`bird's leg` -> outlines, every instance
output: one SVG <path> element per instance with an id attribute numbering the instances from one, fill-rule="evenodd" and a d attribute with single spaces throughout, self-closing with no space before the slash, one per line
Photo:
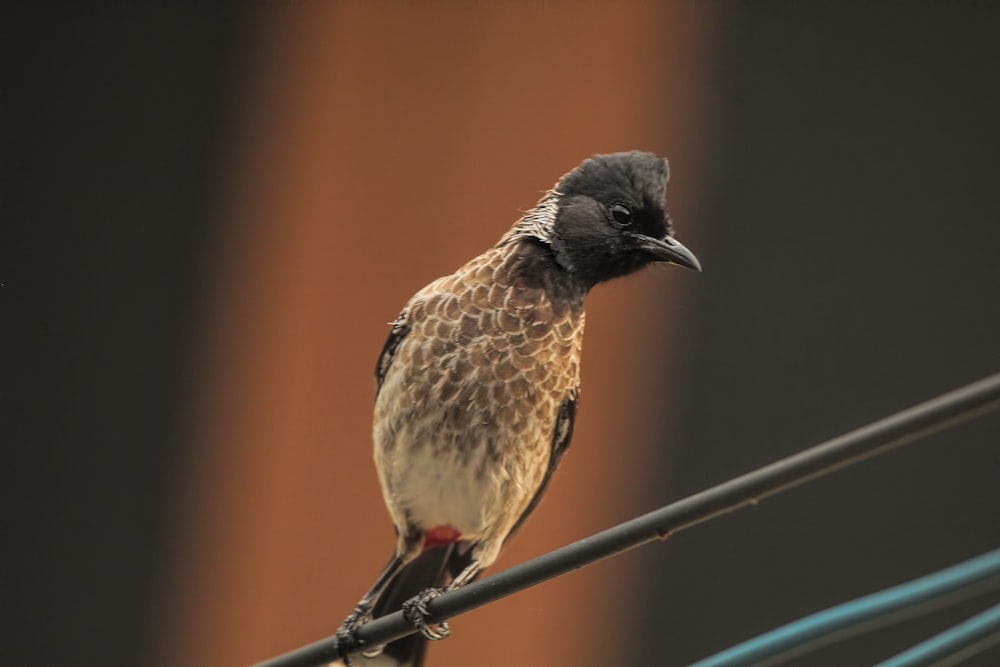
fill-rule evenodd
<path id="1" fill-rule="evenodd" d="M 432 624 L 427 622 L 427 618 L 430 614 L 427 605 L 430 601 L 439 596 L 444 592 L 454 590 L 474 579 L 481 569 L 478 559 L 473 561 L 460 572 L 445 589 L 429 588 L 403 603 L 402 608 L 404 617 L 418 629 L 424 638 L 435 641 L 446 638 L 451 633 L 448 623 L 444 621 Z"/>
<path id="2" fill-rule="evenodd" d="M 447 590 L 453 590 L 465 585 L 475 579 L 482 569 L 479 559 L 473 559 L 452 581 L 447 587 Z"/>
<path id="3" fill-rule="evenodd" d="M 372 620 L 372 610 L 380 595 L 388 584 L 404 565 L 404 559 L 394 553 L 392 558 L 382 572 L 373 586 L 359 602 L 337 630 L 336 635 L 341 654 L 346 665 L 351 665 L 347 653 L 357 648 L 358 644 L 355 633 L 358 628 Z M 383 646 L 376 646 L 362 652 L 367 657 L 373 657 L 382 651 Z"/>

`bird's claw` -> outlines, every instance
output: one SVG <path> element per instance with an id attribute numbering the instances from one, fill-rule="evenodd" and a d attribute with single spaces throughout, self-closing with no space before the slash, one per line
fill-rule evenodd
<path id="1" fill-rule="evenodd" d="M 337 643 L 345 666 L 350 667 L 351 663 L 348 653 L 357 649 L 358 643 L 355 633 L 359 627 L 373 620 L 371 605 L 358 604 L 336 631 Z M 368 658 L 367 652 L 377 649 L 379 653 L 383 647 L 379 646 L 361 653 Z"/>
<path id="2" fill-rule="evenodd" d="M 442 595 L 441 589 L 429 588 L 403 603 L 402 607 L 403 615 L 415 628 L 419 630 L 422 636 L 428 640 L 437 641 L 449 637 L 450 629 L 447 623 L 443 621 L 439 623 L 429 624 L 426 620 L 430 613 L 426 605 L 433 599 Z"/>

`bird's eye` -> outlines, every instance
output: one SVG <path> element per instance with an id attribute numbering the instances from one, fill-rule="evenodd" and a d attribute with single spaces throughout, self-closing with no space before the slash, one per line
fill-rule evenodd
<path id="1" fill-rule="evenodd" d="M 626 205 L 619 203 L 615 203 L 610 206 L 608 210 L 615 221 L 623 225 L 627 225 L 631 223 L 633 218 L 631 210 Z"/>

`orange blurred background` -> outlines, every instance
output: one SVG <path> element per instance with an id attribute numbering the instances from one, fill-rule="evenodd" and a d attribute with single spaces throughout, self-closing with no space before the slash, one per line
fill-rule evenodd
<path id="1" fill-rule="evenodd" d="M 270 6 L 255 19 L 254 60 L 236 137 L 217 280 L 210 302 L 190 474 L 193 481 L 176 537 L 181 550 L 164 641 L 164 664 L 245 664 L 330 634 L 373 580 L 395 544 L 370 457 L 374 362 L 396 313 L 415 290 L 490 246 L 557 178 L 593 153 L 641 148 L 670 156 L 678 185 L 671 201 L 682 238 L 694 237 L 691 209 L 698 179 L 699 81 L 710 34 L 706 8 L 652 3 L 432 4 L 350 3 Z M 572 453 L 544 505 L 497 566 L 506 567 L 625 519 L 640 510 L 633 490 L 645 485 L 644 444 L 653 444 L 645 416 L 662 401 L 648 368 L 668 365 L 676 333 L 659 322 L 680 320 L 678 296 L 688 277 L 654 271 L 598 289 L 589 301 L 583 401 Z M 463 664 L 488 645 L 490 664 L 611 662 L 628 619 L 629 570 L 613 561 L 527 592 L 455 622 L 454 639 L 433 647 L 435 664 Z M 575 629 L 585 627 L 593 604 L 618 617 L 599 647 L 577 642 Z M 656 323 L 643 317 L 650 310 L 678 314 Z"/>

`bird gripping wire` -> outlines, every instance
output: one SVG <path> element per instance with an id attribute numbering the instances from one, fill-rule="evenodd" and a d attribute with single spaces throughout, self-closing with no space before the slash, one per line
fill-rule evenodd
<path id="1" fill-rule="evenodd" d="M 750 504 L 788 489 L 1000 408 L 1000 372 L 992 375 L 755 470 L 636 518 L 440 596 L 428 605 L 430 623 L 443 621 L 584 566 L 608 558 Z M 336 637 L 330 637 L 261 663 L 256 667 L 313 667 L 333 661 L 358 650 L 360 646 L 381 644 L 415 633 L 413 625 L 398 611 L 361 626 L 355 636 L 358 646 L 339 647 Z"/>

